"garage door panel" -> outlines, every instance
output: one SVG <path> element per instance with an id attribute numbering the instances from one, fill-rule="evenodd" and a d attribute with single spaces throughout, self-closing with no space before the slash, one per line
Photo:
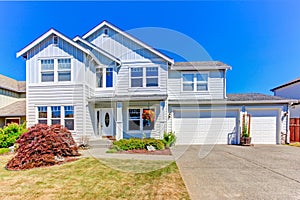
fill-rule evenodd
<path id="1" fill-rule="evenodd" d="M 223 112 L 221 116 L 220 113 L 214 115 L 219 117 L 213 117 L 205 118 L 208 116 L 207 112 L 200 112 L 199 116 L 207 116 L 203 118 L 201 117 L 196 118 L 194 112 L 187 112 L 181 111 L 180 114 L 173 113 L 178 117 L 173 119 L 174 126 L 174 130 L 177 137 L 177 143 L 180 144 L 227 144 L 229 139 L 227 138 L 230 136 L 232 140 L 232 136 L 234 131 L 234 139 L 236 138 L 235 131 L 236 124 L 237 120 L 237 111 L 234 116 L 231 111 L 228 116 L 232 117 L 220 117 L 227 115 Z M 179 116 L 184 116 L 183 118 L 179 118 Z M 192 113 L 190 117 L 189 113 Z"/>

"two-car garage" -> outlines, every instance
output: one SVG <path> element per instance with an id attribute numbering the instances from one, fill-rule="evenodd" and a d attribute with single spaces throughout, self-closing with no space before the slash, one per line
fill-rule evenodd
<path id="1" fill-rule="evenodd" d="M 250 126 L 250 135 L 252 139 L 252 144 L 276 144 L 280 142 L 278 135 L 282 132 L 278 130 L 283 126 L 279 123 L 285 123 L 285 120 L 281 120 L 279 108 L 255 108 L 248 107 L 247 110 L 243 110 L 243 107 L 223 109 L 202 109 L 198 107 L 192 108 L 177 107 L 172 109 L 173 114 L 172 121 L 172 129 L 175 133 L 177 137 L 177 144 L 239 144 L 239 137 L 241 133 L 242 119 L 243 114 L 247 113 L 251 115 Z"/>

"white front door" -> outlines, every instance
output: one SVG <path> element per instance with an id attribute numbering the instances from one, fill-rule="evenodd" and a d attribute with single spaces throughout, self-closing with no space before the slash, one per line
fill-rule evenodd
<path id="1" fill-rule="evenodd" d="M 103 108 L 105 109 L 101 109 L 101 128 L 102 136 L 113 136 L 113 109 L 111 108 Z"/>

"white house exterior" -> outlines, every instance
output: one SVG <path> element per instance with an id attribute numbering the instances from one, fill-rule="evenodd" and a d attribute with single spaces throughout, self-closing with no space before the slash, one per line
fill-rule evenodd
<path id="1" fill-rule="evenodd" d="M 113 138 L 148 137 L 161 138 L 164 132 L 174 131 L 177 136 L 177 144 L 238 144 L 241 132 L 241 119 L 244 114 L 251 114 L 251 135 L 253 143 L 278 144 L 282 142 L 282 137 L 288 135 L 286 115 L 288 111 L 289 100 L 277 97 L 258 94 L 226 95 L 226 72 L 232 68 L 224 63 L 214 61 L 204 62 L 177 62 L 126 33 L 108 22 L 104 21 L 81 37 L 69 38 L 54 29 L 48 31 L 17 53 L 17 57 L 22 57 L 26 59 L 26 76 L 27 108 L 26 115 L 29 126 L 39 123 L 55 124 L 59 123 L 70 129 L 77 140 L 83 137 L 98 138 Z"/>

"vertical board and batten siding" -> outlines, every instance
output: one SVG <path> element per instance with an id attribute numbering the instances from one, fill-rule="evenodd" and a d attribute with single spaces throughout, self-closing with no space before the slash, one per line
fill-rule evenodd
<path id="1" fill-rule="evenodd" d="M 75 129 L 74 133 L 79 134 L 83 133 L 83 115 L 84 117 L 83 110 L 84 103 L 83 84 L 66 84 L 62 85 L 53 87 L 49 86 L 48 87 L 42 86 L 29 86 L 27 98 L 28 98 L 27 116 L 28 126 L 33 126 L 36 122 L 37 106 L 55 106 L 74 105 L 75 123 Z"/>
<path id="2" fill-rule="evenodd" d="M 208 100 L 213 99 L 223 99 L 224 97 L 224 71 L 211 71 L 209 72 L 208 85 L 208 92 L 186 92 L 182 91 L 182 73 L 186 72 L 188 73 L 191 71 L 182 71 L 184 72 L 179 71 L 169 70 L 168 79 L 168 98 L 169 100 L 173 100 L 190 99 L 197 99 L 201 100 L 206 99 Z"/>
<path id="3" fill-rule="evenodd" d="M 86 40 L 99 47 L 103 49 L 121 60 L 151 60 L 157 58 L 157 56 L 146 49 L 142 47 L 133 41 L 122 35 L 107 27 L 103 27 L 97 31 L 90 36 L 86 38 Z M 104 29 L 108 28 L 108 36 L 104 35 Z"/>
<path id="4" fill-rule="evenodd" d="M 33 83 L 39 83 L 40 71 L 40 59 L 44 59 L 57 58 L 61 57 L 64 58 L 72 58 L 72 78 L 73 82 L 79 83 L 84 81 L 84 77 L 82 75 L 84 68 L 85 57 L 86 57 L 82 51 L 69 44 L 69 43 L 61 39 L 58 40 L 58 44 L 54 45 L 52 41 L 52 36 L 49 37 L 29 51 L 27 60 L 26 64 L 29 70 L 27 71 L 28 75 L 26 81 L 29 85 Z"/>

